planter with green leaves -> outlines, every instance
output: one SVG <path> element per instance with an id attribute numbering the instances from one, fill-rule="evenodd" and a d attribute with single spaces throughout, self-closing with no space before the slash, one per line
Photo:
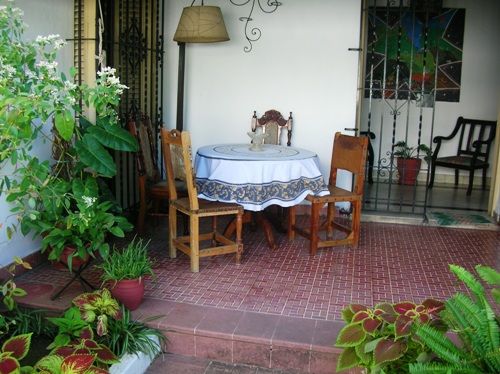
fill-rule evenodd
<path id="1" fill-rule="evenodd" d="M 421 166 L 422 159 L 419 156 L 423 153 L 425 162 L 429 162 L 431 158 L 431 150 L 426 144 L 420 144 L 415 147 L 411 147 L 404 141 L 399 141 L 394 146 L 394 151 L 393 155 L 397 158 L 397 167 L 399 178 L 398 180 L 399 184 L 408 185 L 415 185 Z"/>
<path id="2" fill-rule="evenodd" d="M 0 182 L 0 193 L 6 192 L 16 223 L 6 225 L 9 238 L 18 229 L 25 235 L 32 233 L 43 237 L 42 250 L 48 250 L 50 259 L 59 260 L 66 246 L 74 248 L 74 252 L 67 262 L 71 268 L 73 256 L 83 259 L 98 253 L 105 258 L 110 248 L 105 241 L 108 234 L 123 237 L 125 231 L 132 227 L 121 214 L 119 207 L 115 204 L 103 178 L 113 177 L 116 173 L 116 166 L 110 151 L 136 151 L 138 147 L 136 140 L 120 126 L 116 109 L 125 87 L 115 75 L 115 69 L 103 68 L 97 73 L 96 84 L 92 87 L 84 84 L 78 85 L 73 82 L 77 70 L 71 69 L 69 77 L 57 70 L 56 53 L 66 43 L 56 35 L 40 36 L 30 41 L 23 34 L 25 26 L 22 20 L 22 12 L 10 3 L 0 8 L 0 49 L 2 53 L 0 61 L 0 151 L 0 168 L 11 163 L 12 174 L 4 174 Z M 51 142 L 53 160 L 41 160 L 30 151 L 36 139 Z M 95 112 L 95 120 L 91 121 L 85 116 L 86 112 Z M 52 124 L 51 129 L 47 131 L 47 124 Z"/>
<path id="3" fill-rule="evenodd" d="M 121 250 L 116 250 L 112 251 L 99 267 L 103 270 L 102 278 L 103 282 L 110 282 L 110 288 L 112 295 L 123 303 L 128 309 L 133 310 L 137 309 L 142 301 L 144 294 L 144 281 L 143 277 L 147 275 L 153 275 L 152 266 L 152 262 L 148 255 L 147 248 L 149 242 L 144 243 L 142 239 L 134 238 L 126 247 Z"/>

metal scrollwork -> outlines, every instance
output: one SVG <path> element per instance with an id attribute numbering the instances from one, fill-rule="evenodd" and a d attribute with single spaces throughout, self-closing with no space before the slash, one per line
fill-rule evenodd
<path id="1" fill-rule="evenodd" d="M 266 2 L 267 8 L 262 5 L 261 0 L 248 0 L 240 2 L 237 2 L 233 0 L 229 0 L 233 5 L 240 6 L 244 6 L 251 3 L 251 7 L 248 16 L 239 18 L 240 21 L 245 22 L 245 36 L 248 42 L 248 46 L 244 46 L 244 51 L 248 53 L 253 49 L 253 43 L 259 40 L 262 34 L 261 30 L 257 27 L 251 27 L 248 23 L 253 20 L 252 15 L 254 11 L 256 2 L 263 13 L 272 13 L 277 10 L 278 7 L 282 5 L 282 3 L 278 1 L 272 0 L 267 0 Z"/>

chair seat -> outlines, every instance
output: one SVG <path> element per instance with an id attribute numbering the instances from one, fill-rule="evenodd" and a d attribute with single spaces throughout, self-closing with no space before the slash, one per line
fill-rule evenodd
<path id="1" fill-rule="evenodd" d="M 473 166 L 473 156 L 448 156 L 446 157 L 440 157 L 435 160 L 436 165 L 444 166 L 469 168 Z M 474 168 L 488 167 L 488 163 L 480 159 L 476 159 L 474 164 Z"/>
<path id="2" fill-rule="evenodd" d="M 340 188 L 332 185 L 328 185 L 329 195 L 321 196 L 308 195 L 305 199 L 311 202 L 317 203 L 321 202 L 326 203 L 331 202 L 352 201 L 356 201 L 361 200 L 362 196 L 351 191 Z"/>
<path id="3" fill-rule="evenodd" d="M 200 215 L 208 214 L 213 215 L 218 213 L 222 215 L 225 214 L 236 214 L 241 211 L 243 213 L 243 207 L 237 204 L 233 203 L 226 203 L 215 201 L 203 200 L 205 199 L 198 199 L 199 207 L 197 213 Z M 191 211 L 190 208 L 189 200 L 186 196 L 186 198 L 180 198 L 170 203 L 176 206 L 180 210 L 186 213 Z"/>

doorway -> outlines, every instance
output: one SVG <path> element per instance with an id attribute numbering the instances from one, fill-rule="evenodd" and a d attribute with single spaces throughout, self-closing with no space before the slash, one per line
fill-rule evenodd
<path id="1" fill-rule="evenodd" d="M 458 187 L 453 186 L 452 170 L 438 170 L 434 187 L 428 190 L 429 176 L 429 163 L 425 161 L 425 145 L 432 151 L 435 145 L 432 141 L 436 135 L 449 135 L 458 116 L 452 121 L 447 121 L 447 108 L 463 109 L 462 65 L 464 49 L 465 16 L 476 17 L 474 6 L 469 15 L 470 5 L 465 8 L 447 8 L 442 6 L 442 1 L 387 1 L 364 0 L 364 44 L 363 84 L 359 117 L 361 133 L 370 137 L 373 161 L 367 163 L 367 174 L 373 177 L 366 179 L 364 211 L 382 213 L 420 215 L 426 220 L 429 213 L 436 210 L 448 209 L 484 212 L 488 211 L 489 189 L 482 190 L 480 181 L 474 183 L 474 188 L 470 196 L 466 195 L 467 173 L 462 171 Z M 398 146 L 403 141 L 414 158 L 421 158 L 421 164 L 413 170 L 419 174 L 414 181 L 404 182 L 401 177 L 408 172 L 398 167 Z M 469 26 L 475 21 L 468 18 Z"/>

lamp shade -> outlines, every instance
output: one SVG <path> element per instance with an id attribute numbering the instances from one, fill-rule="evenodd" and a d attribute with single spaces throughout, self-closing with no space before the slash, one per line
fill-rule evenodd
<path id="1" fill-rule="evenodd" d="M 173 40 L 178 42 L 191 43 L 207 43 L 228 41 L 229 37 L 226 29 L 220 8 L 215 6 L 191 6 L 184 8 L 176 31 Z"/>

